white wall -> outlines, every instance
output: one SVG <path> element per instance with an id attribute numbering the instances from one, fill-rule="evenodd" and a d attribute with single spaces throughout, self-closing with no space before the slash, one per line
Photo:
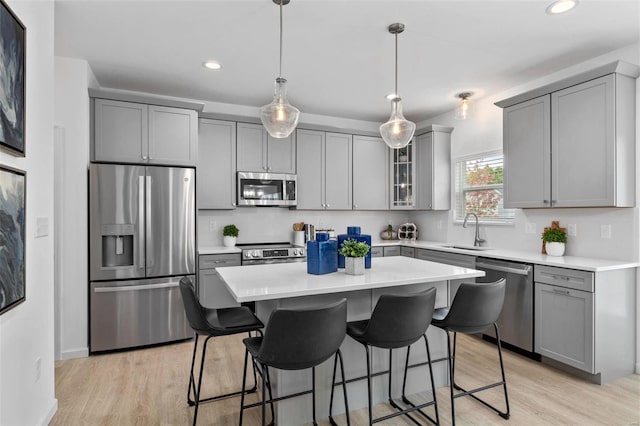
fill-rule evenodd
<path id="1" fill-rule="evenodd" d="M 26 158 L 19 158 L 0 152 L 0 163 L 27 171 L 26 240 L 26 301 L 0 316 L 0 425 L 32 425 L 47 424 L 55 412 L 57 405 L 54 395 L 53 258 L 53 235 L 35 238 L 36 217 L 48 218 L 50 232 L 53 232 L 53 134 L 54 10 L 52 1 L 30 1 L 8 0 L 8 4 L 27 27 L 26 70 Z M 37 381 L 35 364 L 37 359 L 41 359 L 41 375 Z"/>
<path id="2" fill-rule="evenodd" d="M 75 59 L 55 57 L 55 121 L 57 128 L 55 168 L 55 180 L 56 196 L 55 200 L 56 220 L 56 277 L 55 281 L 56 295 L 56 359 L 65 359 L 88 356 L 88 307 L 86 302 L 88 295 L 88 269 L 87 234 L 88 230 L 87 209 L 87 165 L 89 160 L 90 120 L 89 100 L 87 92 L 88 87 L 97 87 L 97 81 L 86 61 Z"/>
<path id="3" fill-rule="evenodd" d="M 567 255 L 638 261 L 638 208 L 570 209 L 517 209 L 515 223 L 511 226 L 481 226 L 481 231 L 489 246 L 524 250 L 539 251 L 541 245 L 540 234 L 545 226 L 549 226 L 552 220 L 559 220 L 561 225 L 577 224 L 577 236 L 569 238 L 566 251 Z M 451 136 L 452 160 L 462 156 L 498 150 L 502 150 L 502 109 L 493 104 L 497 101 L 619 59 L 640 65 L 640 46 L 635 44 L 515 88 L 477 100 L 473 104 L 471 115 L 466 121 L 454 120 L 453 111 L 422 122 L 420 126 L 435 124 L 456 127 Z M 473 242 L 474 228 L 465 229 L 459 224 L 453 223 L 453 212 L 414 212 L 411 217 L 422 231 L 420 238 L 469 244 Z M 612 224 L 612 239 L 600 239 L 600 225 Z M 524 234 L 526 222 L 535 223 L 537 232 L 533 234 Z M 640 83 L 637 90 L 640 102 Z"/>

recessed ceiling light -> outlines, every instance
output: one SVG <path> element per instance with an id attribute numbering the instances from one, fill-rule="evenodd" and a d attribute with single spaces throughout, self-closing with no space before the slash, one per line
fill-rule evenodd
<path id="1" fill-rule="evenodd" d="M 222 65 L 219 63 L 215 61 L 211 60 L 205 62 L 204 61 L 202 65 L 206 68 L 213 70 L 218 70 L 222 68 Z"/>
<path id="2" fill-rule="evenodd" d="M 386 95 L 386 99 L 389 100 L 391 100 L 397 97 L 397 94 L 393 93 L 389 93 L 391 94 Z"/>
<path id="3" fill-rule="evenodd" d="M 578 3 L 578 0 L 557 0 L 548 6 L 546 10 L 547 13 L 552 15 L 564 13 L 576 7 Z"/>

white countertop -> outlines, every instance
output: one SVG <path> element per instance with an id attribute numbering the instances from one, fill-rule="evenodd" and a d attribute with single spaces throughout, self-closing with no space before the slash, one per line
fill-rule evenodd
<path id="1" fill-rule="evenodd" d="M 372 259 L 372 269 L 366 269 L 364 275 L 347 275 L 342 268 L 338 272 L 322 275 L 307 274 L 307 262 L 226 267 L 218 268 L 217 272 L 222 277 L 231 293 L 238 302 L 246 302 L 325 294 L 399 286 L 410 284 L 479 277 L 484 276 L 484 272 L 471 269 L 437 263 L 406 257 L 395 256 Z"/>
<path id="2" fill-rule="evenodd" d="M 595 272 L 633 268 L 640 267 L 640 263 L 636 262 L 611 260 L 571 256 L 563 256 L 559 257 L 544 255 L 538 252 L 524 251 L 507 249 L 491 248 L 488 250 L 468 250 L 446 247 L 442 247 L 453 243 L 426 241 L 372 240 L 372 246 L 387 246 L 398 245 L 402 246 L 435 250 L 481 257 L 559 267 Z"/>

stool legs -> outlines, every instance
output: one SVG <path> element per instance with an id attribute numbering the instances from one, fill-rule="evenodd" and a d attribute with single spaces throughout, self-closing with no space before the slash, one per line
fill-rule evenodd
<path id="1" fill-rule="evenodd" d="M 510 419 L 510 410 L 508 398 L 506 379 L 502 354 L 499 332 L 497 325 L 493 324 L 495 330 L 501 371 L 501 381 L 471 390 L 467 390 L 458 385 L 455 381 L 454 375 L 455 365 L 456 341 L 457 333 L 454 332 L 453 345 L 453 350 L 451 347 L 450 334 L 449 330 L 445 330 L 447 335 L 447 344 L 449 371 L 452 425 L 455 425 L 455 411 L 454 402 L 455 398 L 463 396 L 469 396 L 496 412 L 501 418 Z M 506 411 L 501 411 L 474 394 L 478 392 L 498 386 L 502 386 L 505 400 Z M 462 392 L 454 394 L 454 389 Z"/>
<path id="2" fill-rule="evenodd" d="M 345 375 L 343 360 L 342 355 L 339 348 L 334 357 L 333 379 L 333 383 L 331 391 L 329 413 L 329 418 L 331 425 L 336 426 L 338 425 L 334 420 L 332 416 L 333 400 L 335 385 L 335 381 L 337 370 L 337 364 L 338 358 L 340 362 L 341 376 L 343 388 L 343 393 L 345 410 L 347 421 L 347 425 L 350 426 L 350 420 L 347 395 Z"/>
<path id="3" fill-rule="evenodd" d="M 402 393 L 402 399 L 404 403 L 416 408 L 419 413 L 433 423 L 439 426 L 439 415 L 437 401 L 435 384 L 434 379 L 429 346 L 426 334 L 423 337 L 425 343 L 428 365 L 431 386 L 433 398 L 433 402 L 436 418 L 435 420 L 425 413 L 406 397 L 406 389 L 407 373 L 409 364 L 410 346 L 407 349 L 403 382 Z M 431 403 L 423 404 L 419 407 L 424 407 L 430 405 Z"/>

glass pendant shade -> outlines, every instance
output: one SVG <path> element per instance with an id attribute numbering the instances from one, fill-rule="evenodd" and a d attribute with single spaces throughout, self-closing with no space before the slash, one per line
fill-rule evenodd
<path id="1" fill-rule="evenodd" d="M 397 149 L 405 147 L 412 139 L 416 128 L 416 124 L 405 119 L 403 115 L 402 108 L 401 99 L 397 97 L 391 100 L 391 114 L 389 120 L 380 126 L 379 131 L 385 143 L 392 149 Z"/>
<path id="2" fill-rule="evenodd" d="M 462 120 L 466 120 L 469 116 L 471 108 L 471 102 L 469 98 L 474 94 L 470 92 L 464 92 L 456 95 L 460 100 L 460 105 L 456 108 L 455 113 L 455 119 Z"/>
<path id="3" fill-rule="evenodd" d="M 297 126 L 300 113 L 298 109 L 290 104 L 287 99 L 286 88 L 286 79 L 278 77 L 275 83 L 275 91 L 273 101 L 267 105 L 263 106 L 260 111 L 260 116 L 262 124 L 270 135 L 275 138 L 285 138 L 289 136 Z"/>

